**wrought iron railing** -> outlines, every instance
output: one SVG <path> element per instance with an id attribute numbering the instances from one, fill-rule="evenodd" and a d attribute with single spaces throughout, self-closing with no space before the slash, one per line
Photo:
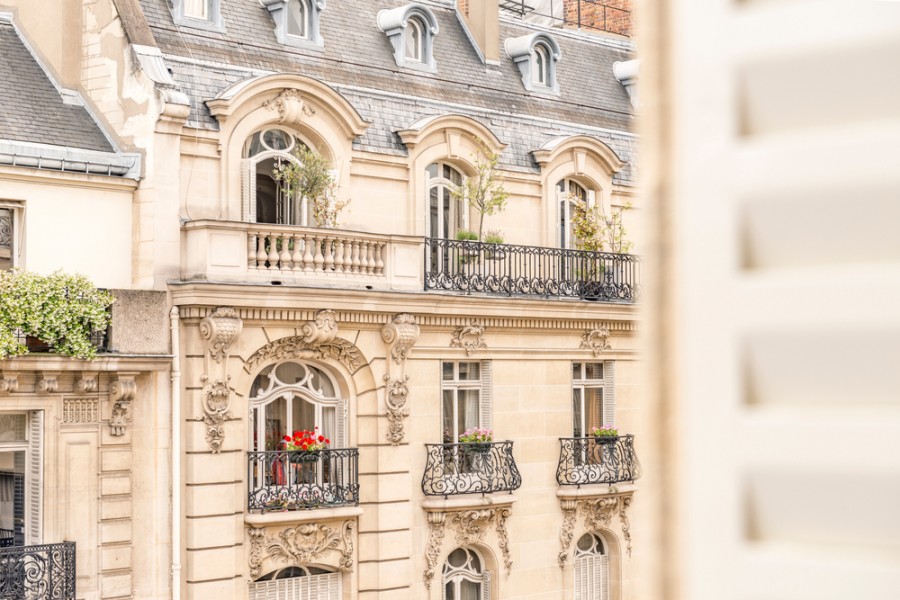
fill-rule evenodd
<path id="1" fill-rule="evenodd" d="M 637 480 L 641 474 L 641 467 L 634 449 L 634 436 L 630 434 L 611 439 L 590 437 L 578 438 L 560 438 L 560 456 L 557 471 L 557 482 L 561 485 L 583 485 L 599 483 L 614 483 Z"/>
<path id="2" fill-rule="evenodd" d="M 249 488 L 248 509 L 263 511 L 301 510 L 344 505 L 356 505 L 359 499 L 358 448 L 326 449 L 311 453 L 300 451 L 269 451 L 248 453 Z"/>
<path id="3" fill-rule="evenodd" d="M 522 480 L 512 453 L 513 441 L 502 442 L 442 444 L 426 444 L 427 459 L 422 481 L 423 494 L 431 496 L 444 496 L 479 493 L 483 494 L 507 491 L 511 492 L 521 486 Z"/>
<path id="4" fill-rule="evenodd" d="M 583 299 L 616 302 L 632 302 L 637 298 L 640 276 L 640 261 L 636 255 L 490 243 L 471 241 L 425 238 L 425 289 L 517 295 L 529 295 L 551 297 L 578 297 Z"/>
<path id="5" fill-rule="evenodd" d="M 0 600 L 74 600 L 76 596 L 76 545 L 73 541 L 56 544 L 8 547 L 0 549 Z"/>

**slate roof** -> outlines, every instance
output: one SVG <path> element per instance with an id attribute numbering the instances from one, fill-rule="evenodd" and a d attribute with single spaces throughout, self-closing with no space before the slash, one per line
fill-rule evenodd
<path id="1" fill-rule="evenodd" d="M 100 128 L 84 107 L 65 104 L 59 92 L 23 43 L 11 23 L 0 21 L 0 139 L 44 144 L 89 150 L 110 152 L 114 150 Z"/>
<path id="2" fill-rule="evenodd" d="M 525 91 L 519 70 L 502 50 L 499 68 L 483 65 L 452 8 L 430 5 L 441 27 L 434 44 L 436 74 L 403 69 L 395 64 L 389 38 L 376 26 L 377 11 L 406 4 L 408 0 L 330 0 L 319 21 L 325 49 L 314 50 L 281 45 L 276 41 L 272 16 L 257 0 L 223 0 L 222 12 L 226 30 L 222 33 L 175 26 L 166 0 L 140 0 L 148 23 L 177 84 L 192 98 L 191 125 L 203 128 L 218 128 L 203 102 L 216 96 L 224 87 L 249 76 L 277 72 L 295 72 L 324 81 L 343 94 L 372 126 L 353 144 L 356 148 L 402 154 L 407 151 L 394 133 L 424 116 L 453 112 L 469 115 L 487 124 L 501 140 L 511 145 L 501 159 L 505 166 L 526 170 L 538 169 L 528 153 L 559 134 L 588 133 L 608 143 L 622 159 L 631 162 L 634 139 L 628 132 L 632 124 L 632 109 L 623 86 L 613 76 L 612 63 L 632 58 L 627 51 L 561 34 L 556 36 L 562 52 L 557 71 L 561 94 L 552 98 Z M 501 23 L 501 38 L 532 34 L 535 28 L 503 19 Z M 633 178 L 628 168 L 616 178 L 625 184 Z"/>

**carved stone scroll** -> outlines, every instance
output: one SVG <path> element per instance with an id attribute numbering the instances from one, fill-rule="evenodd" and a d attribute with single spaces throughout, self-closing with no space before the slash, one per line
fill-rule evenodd
<path id="1" fill-rule="evenodd" d="M 235 309 L 230 307 L 218 307 L 208 316 L 201 320 L 199 327 L 201 335 L 207 340 L 209 354 L 219 364 L 227 355 L 228 349 L 241 332 L 243 324 Z"/>
<path id="2" fill-rule="evenodd" d="M 35 391 L 39 393 L 53 393 L 57 392 L 59 386 L 58 379 L 58 373 L 42 371 L 36 372 Z"/>
<path id="3" fill-rule="evenodd" d="M 409 395 L 408 382 L 409 378 L 404 374 L 406 361 L 412 348 L 418 339 L 420 333 L 420 329 L 413 315 L 406 313 L 401 313 L 396 315 L 382 327 L 382 338 L 386 345 L 393 362 L 399 366 L 399 376 L 392 376 L 390 362 L 387 363 L 387 373 L 383 378 L 385 382 L 385 403 L 387 409 L 385 415 L 389 422 L 387 433 L 388 440 L 393 446 L 401 443 L 404 437 L 403 419 L 410 414 L 407 404 Z"/>
<path id="4" fill-rule="evenodd" d="M 388 434 L 387 432 L 389 442 L 393 445 L 397 445 L 401 443 L 404 437 L 403 418 L 409 416 L 410 412 L 407 406 L 408 396 L 408 385 L 409 377 L 405 376 L 401 379 L 393 379 L 388 375 L 384 375 L 384 379 L 386 383 L 385 399 L 387 407 L 386 415 L 389 421 Z"/>
<path id="5" fill-rule="evenodd" d="M 275 566 L 304 565 L 320 561 L 330 553 L 335 552 L 340 554 L 339 567 L 342 572 L 352 572 L 354 563 L 352 537 L 353 521 L 347 520 L 337 527 L 313 523 L 305 523 L 270 535 L 265 528 L 249 528 L 248 533 L 251 544 L 248 561 L 251 577 L 255 579 L 262 575 L 263 564 L 268 562 Z"/>
<path id="6" fill-rule="evenodd" d="M 621 498 L 619 511 L 619 515 L 622 526 L 623 537 L 626 542 L 626 551 L 628 556 L 631 557 L 632 553 L 632 543 L 630 529 L 630 521 L 627 512 L 627 510 L 632 501 L 632 497 L 627 496 Z"/>
<path id="7" fill-rule="evenodd" d="M 202 336 L 207 340 L 208 354 L 206 361 L 206 372 L 200 378 L 203 384 L 201 406 L 203 416 L 198 419 L 204 422 L 207 428 L 206 439 L 209 449 L 215 454 L 220 453 L 224 440 L 224 424 L 233 418 L 229 410 L 231 389 L 228 384 L 230 377 L 227 373 L 227 360 L 230 347 L 242 332 L 243 322 L 233 307 L 218 307 L 208 316 L 201 320 L 199 328 Z M 210 358 L 215 361 L 216 367 L 210 362 Z"/>
<path id="8" fill-rule="evenodd" d="M 599 356 L 602 352 L 612 349 L 608 341 L 610 335 L 610 331 L 606 326 L 591 330 L 586 330 L 582 336 L 582 340 L 580 348 L 591 350 L 594 356 Z"/>
<path id="9" fill-rule="evenodd" d="M 460 546 L 470 546 L 483 543 L 485 534 L 493 523 L 498 539 L 498 545 L 501 551 L 507 573 L 511 572 L 513 563 L 509 546 L 509 537 L 506 522 L 511 513 L 510 507 L 500 507 L 496 508 L 482 508 L 462 510 L 450 512 L 428 512 L 427 516 L 430 532 L 426 554 L 427 566 L 422 578 L 428 589 L 435 574 L 446 528 L 450 526 L 455 532 L 455 543 Z"/>
<path id="10" fill-rule="evenodd" d="M 206 440 L 213 454 L 219 454 L 224 440 L 224 423 L 233 418 L 229 410 L 231 389 L 226 382 L 219 380 L 210 383 L 205 375 L 200 378 L 204 382 L 202 406 L 204 414 L 202 418 L 207 427 Z"/>
<path id="11" fill-rule="evenodd" d="M 561 549 L 558 558 L 559 567 L 563 569 L 570 557 L 570 549 L 574 535 L 577 516 L 579 510 L 583 515 L 585 531 L 597 531 L 601 529 L 610 529 L 613 517 L 618 516 L 620 520 L 627 555 L 631 558 L 632 548 L 630 525 L 627 510 L 632 501 L 632 495 L 616 495 L 585 499 L 566 499 L 561 501 L 561 506 L 564 515 L 562 528 L 560 534 Z"/>
<path id="12" fill-rule="evenodd" d="M 327 342 L 314 346 L 308 343 L 300 336 L 290 336 L 273 341 L 257 351 L 247 359 L 243 368 L 249 373 L 254 371 L 260 362 L 273 359 L 280 360 L 303 358 L 309 358 L 321 360 L 337 360 L 346 366 L 352 373 L 363 366 L 364 362 L 360 352 L 352 343 L 341 338 L 336 338 L 331 342 Z"/>
<path id="13" fill-rule="evenodd" d="M 333 342 L 337 334 L 338 327 L 335 312 L 328 309 L 324 309 L 316 312 L 313 319 L 302 326 L 302 339 L 304 343 L 314 348 L 320 345 Z"/>
<path id="14" fill-rule="evenodd" d="M 383 326 L 382 331 L 382 338 L 389 348 L 392 359 L 398 366 L 407 359 L 410 351 L 417 341 L 420 334 L 420 329 L 413 315 L 406 313 L 401 313 L 394 316 L 391 321 Z"/>
<path id="15" fill-rule="evenodd" d="M 424 583 L 426 588 L 430 589 L 431 581 L 434 576 L 444 537 L 445 514 L 440 512 L 432 512 L 427 514 L 427 518 L 429 527 L 429 537 L 426 555 L 427 566 L 424 575 Z"/>
<path id="16" fill-rule="evenodd" d="M 18 381 L 18 376 L 14 374 L 12 375 L 8 375 L 0 371 L 0 393 L 9 393 L 17 391 L 19 382 Z"/>
<path id="17" fill-rule="evenodd" d="M 615 514 L 619 503 L 619 497 L 605 497 L 601 498 L 588 500 L 582 502 L 582 506 L 584 514 L 584 521 L 586 529 L 590 531 L 594 531 L 603 528 L 609 528 L 612 518 Z"/>
<path id="18" fill-rule="evenodd" d="M 98 376 L 96 373 L 86 372 L 82 372 L 78 378 L 76 379 L 74 388 L 77 393 L 84 394 L 97 392 L 98 388 Z"/>
<path id="19" fill-rule="evenodd" d="M 299 90 L 285 88 L 278 96 L 263 103 L 263 107 L 270 110 L 278 110 L 281 123 L 296 123 L 301 121 L 303 116 L 310 117 L 314 116 L 315 110 L 307 104 L 306 100 Z"/>
<path id="20" fill-rule="evenodd" d="M 560 533 L 561 550 L 558 556 L 559 567 L 563 569 L 568 559 L 569 551 L 573 538 L 577 512 L 577 502 L 574 500 L 562 500 L 561 505 L 564 516 L 562 529 Z"/>
<path id="21" fill-rule="evenodd" d="M 127 425 L 127 411 L 136 394 L 137 386 L 133 375 L 129 375 L 122 373 L 118 373 L 110 382 L 109 393 L 112 406 L 109 422 L 111 436 L 124 436 Z"/>
<path id="22" fill-rule="evenodd" d="M 484 339 L 485 327 L 476 321 L 472 321 L 470 325 L 460 327 L 455 330 L 450 343 L 450 348 L 463 348 L 468 356 L 473 352 L 480 349 L 486 349 L 487 345 Z"/>

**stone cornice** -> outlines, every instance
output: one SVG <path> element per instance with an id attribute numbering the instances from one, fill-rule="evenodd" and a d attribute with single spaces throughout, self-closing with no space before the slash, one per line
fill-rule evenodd
<path id="1" fill-rule="evenodd" d="M 165 371 L 171 368 L 172 360 L 171 355 L 144 356 L 106 355 L 100 354 L 93 361 L 75 359 L 66 356 L 47 354 L 21 356 L 0 361 L 0 365 L 4 372 L 23 371 L 63 371 L 102 372 L 132 371 L 137 372 Z"/>

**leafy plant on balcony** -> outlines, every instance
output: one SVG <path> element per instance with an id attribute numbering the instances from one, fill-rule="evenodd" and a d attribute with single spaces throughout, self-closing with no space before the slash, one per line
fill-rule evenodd
<path id="1" fill-rule="evenodd" d="M 53 352 L 67 356 L 88 359 L 95 358 L 96 350 L 91 340 L 91 333 L 105 330 L 109 323 L 110 316 L 107 310 L 115 299 L 109 292 L 97 289 L 86 276 L 75 274 L 69 274 L 59 271 L 47 276 L 21 270 L 15 270 L 0 272 L 0 359 L 27 354 L 28 348 L 20 341 L 25 335 L 37 338 L 46 343 Z"/>
<path id="2" fill-rule="evenodd" d="M 479 210 L 479 220 L 477 234 L 477 239 L 482 239 L 483 222 L 485 217 L 502 212 L 506 205 L 509 195 L 505 190 L 503 182 L 497 168 L 500 155 L 492 150 L 482 143 L 479 147 L 479 153 L 474 162 L 476 176 L 466 178 L 462 185 L 450 192 L 455 199 L 465 200 L 473 208 Z"/>
<path id="3" fill-rule="evenodd" d="M 489 443 L 493 441 L 493 432 L 491 429 L 477 428 L 469 428 L 459 435 L 458 440 L 461 443 Z"/>
<path id="4" fill-rule="evenodd" d="M 572 218 L 573 232 L 577 240 L 577 247 L 581 250 L 598 252 L 605 251 L 621 254 L 627 253 L 631 251 L 633 244 L 628 238 L 628 234 L 622 219 L 624 211 L 630 208 L 630 204 L 611 210 L 608 216 L 600 206 L 589 207 L 582 201 L 575 197 L 571 198 L 573 207 Z"/>
<path id="5" fill-rule="evenodd" d="M 292 153 L 298 162 L 284 161 L 273 170 L 273 178 L 280 183 L 288 194 L 293 194 L 302 200 L 310 201 L 312 216 L 316 226 L 331 228 L 337 227 L 340 214 L 350 203 L 350 199 L 344 200 L 337 199 L 339 187 L 328 160 L 317 151 L 299 143 Z"/>
<path id="6" fill-rule="evenodd" d="M 504 244 L 504 239 L 502 233 L 498 230 L 489 230 L 485 233 L 483 241 L 489 244 Z"/>
<path id="7" fill-rule="evenodd" d="M 599 438 L 603 437 L 606 438 L 617 438 L 619 435 L 618 430 L 612 426 L 602 426 L 600 427 L 594 427 L 592 430 L 592 436 Z"/>

